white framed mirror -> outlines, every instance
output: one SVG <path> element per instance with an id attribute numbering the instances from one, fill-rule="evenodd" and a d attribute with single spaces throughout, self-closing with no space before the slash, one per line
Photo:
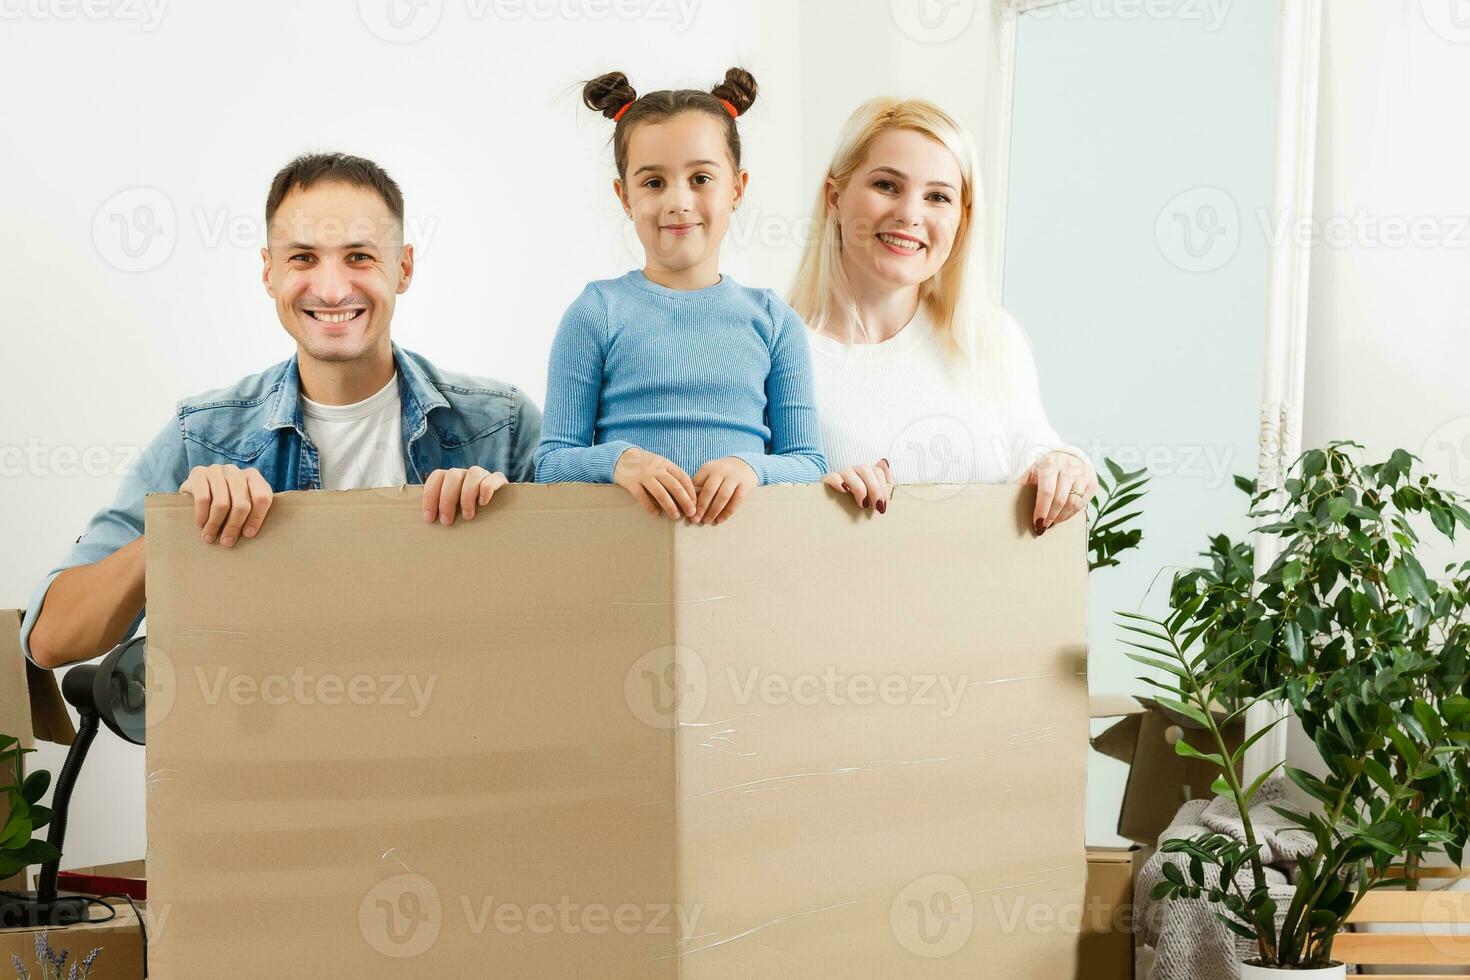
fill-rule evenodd
<path id="1" fill-rule="evenodd" d="M 1002 302 L 1026 326 L 1036 356 L 1050 421 L 1066 438 L 1086 447 L 1097 465 L 1112 457 L 1126 470 L 1149 469 L 1149 494 L 1141 501 L 1144 541 L 1117 566 L 1093 573 L 1090 600 L 1090 685 L 1093 693 L 1145 693 L 1117 639 L 1115 609 L 1163 613 L 1172 571 L 1197 563 L 1210 535 L 1223 532 L 1238 540 L 1253 532 L 1234 473 L 1276 486 L 1281 470 L 1300 452 L 1309 243 L 1281 231 L 1285 223 L 1310 218 L 1321 0 L 1246 5 L 1223 0 L 997 0 L 995 13 L 1002 81 L 997 120 L 991 265 Z M 1088 842 L 1112 845 L 1127 766 L 1094 754 L 1089 776 Z M 1256 773 L 1286 758 L 1284 725 L 1252 747 L 1245 766 Z M 1276 557 L 1275 540 L 1256 534 L 1257 573 Z M 1251 729 L 1271 719 L 1252 716 Z"/>

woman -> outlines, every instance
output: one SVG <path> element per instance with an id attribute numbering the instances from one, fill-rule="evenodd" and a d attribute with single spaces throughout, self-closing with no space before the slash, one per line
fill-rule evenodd
<path id="1" fill-rule="evenodd" d="M 935 105 L 919 100 L 874 99 L 859 108 L 845 126 L 817 203 L 813 236 L 804 253 L 790 304 L 809 326 L 817 399 L 830 471 L 823 482 L 854 497 L 859 505 L 885 514 L 894 483 L 1020 482 L 1037 485 L 1034 534 L 1083 512 L 1098 487 L 1093 467 L 1082 449 L 1061 443 L 1041 404 L 1034 360 L 1020 324 L 988 301 L 980 277 L 979 182 L 974 145 L 959 124 Z"/>

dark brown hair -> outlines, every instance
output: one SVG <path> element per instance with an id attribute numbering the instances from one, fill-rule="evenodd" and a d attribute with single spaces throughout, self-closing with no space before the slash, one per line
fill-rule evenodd
<path id="1" fill-rule="evenodd" d="M 693 89 L 661 90 L 639 96 L 622 72 L 611 72 L 588 81 L 583 88 L 583 101 L 590 108 L 612 119 L 627 105 L 627 109 L 617 121 L 613 136 L 614 156 L 619 178 L 625 177 L 628 139 L 632 131 L 639 123 L 661 121 L 685 111 L 705 112 L 721 121 L 725 128 L 728 149 L 735 168 L 739 170 L 741 157 L 740 139 L 735 119 L 719 100 L 726 100 L 742 115 L 756 101 L 757 83 L 750 73 L 740 68 L 730 68 L 722 81 L 707 92 Z"/>
<path id="2" fill-rule="evenodd" d="M 267 225 L 272 220 L 285 197 L 294 189 L 308 189 L 322 181 L 336 181 L 377 192 L 401 226 L 404 218 L 403 195 L 398 185 L 388 173 L 371 160 L 341 153 L 313 153 L 298 156 L 279 171 L 273 179 L 267 198 L 265 214 Z"/>

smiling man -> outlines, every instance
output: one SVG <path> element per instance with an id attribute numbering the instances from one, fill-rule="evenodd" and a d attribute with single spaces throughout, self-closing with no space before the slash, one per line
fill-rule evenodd
<path id="1" fill-rule="evenodd" d="M 461 510 L 468 520 L 506 482 L 532 482 L 541 411 L 517 389 L 501 382 L 441 371 L 421 356 L 395 346 L 389 333 L 397 296 L 408 290 L 414 271 L 413 245 L 403 242 L 404 204 L 398 184 L 374 162 L 338 153 L 299 156 L 277 174 L 267 196 L 263 280 L 283 326 L 297 344 L 295 356 L 231 386 L 181 401 L 175 416 L 144 452 L 111 506 L 97 513 L 61 563 L 34 592 L 20 635 L 28 658 L 48 669 L 99 656 L 137 631 L 144 609 L 143 513 L 146 493 L 183 491 L 192 494 L 203 545 L 230 547 L 261 532 L 275 492 L 424 484 L 423 519 L 451 525 Z"/>

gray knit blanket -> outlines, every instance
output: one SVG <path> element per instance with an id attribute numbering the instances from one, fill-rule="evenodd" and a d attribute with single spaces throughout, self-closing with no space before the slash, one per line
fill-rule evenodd
<path id="1" fill-rule="evenodd" d="M 1238 980 L 1237 964 L 1258 955 L 1256 944 L 1232 933 L 1214 914 L 1218 907 L 1204 899 L 1152 901 L 1149 893 L 1162 878 L 1165 861 L 1177 864 L 1188 880 L 1188 856 L 1157 852 L 1148 859 L 1135 884 L 1135 924 L 1139 941 L 1156 947 L 1157 956 L 1148 980 Z M 1279 907 L 1278 928 L 1294 891 L 1296 861 L 1315 852 L 1315 839 L 1270 809 L 1272 804 L 1294 807 L 1285 778 L 1277 773 L 1263 785 L 1251 802 L 1250 813 L 1257 841 L 1262 847 L 1268 886 Z M 1234 802 L 1223 796 L 1212 799 L 1186 802 L 1160 838 L 1161 843 L 1172 838 L 1193 838 L 1205 832 L 1224 834 L 1244 842 L 1243 825 Z M 1241 869 L 1237 881 L 1246 894 L 1255 886 L 1249 867 Z M 1219 885 L 1219 869 L 1205 866 L 1206 885 Z"/>

